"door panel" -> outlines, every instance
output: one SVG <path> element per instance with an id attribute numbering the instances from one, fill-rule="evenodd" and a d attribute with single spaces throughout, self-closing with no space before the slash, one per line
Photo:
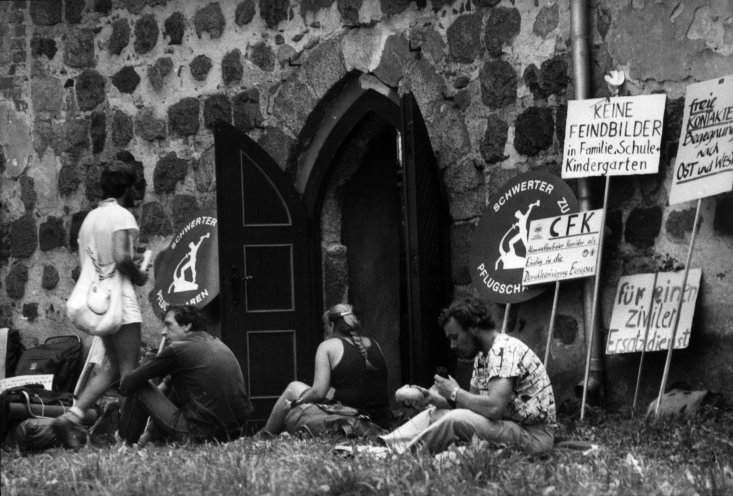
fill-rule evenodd
<path id="1" fill-rule="evenodd" d="M 267 418 L 275 400 L 290 381 L 298 379 L 309 381 L 312 370 L 309 311 L 307 221 L 302 202 L 287 176 L 261 147 L 237 129 L 220 121 L 215 128 L 218 216 L 220 229 L 219 244 L 220 275 L 222 273 L 221 308 L 222 340 L 232 349 L 239 361 L 254 404 L 253 428 Z"/>
<path id="2" fill-rule="evenodd" d="M 402 121 L 401 126 L 403 172 L 403 199 L 405 223 L 408 305 L 408 321 L 410 349 L 410 362 L 407 368 L 411 382 L 421 384 L 432 384 L 436 366 L 444 366 L 452 370 L 456 359 L 450 351 L 448 342 L 437 322 L 440 310 L 450 302 L 449 217 L 445 195 L 425 123 L 413 95 L 408 93 L 401 98 Z"/>

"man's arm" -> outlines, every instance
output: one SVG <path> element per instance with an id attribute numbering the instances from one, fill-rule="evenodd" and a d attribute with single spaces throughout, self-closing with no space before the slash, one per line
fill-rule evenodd
<path id="1" fill-rule="evenodd" d="M 125 396 L 129 395 L 150 379 L 157 377 L 165 376 L 173 370 L 176 362 L 176 358 L 174 353 L 170 347 L 163 350 L 160 355 L 152 358 L 145 364 L 135 369 L 123 379 L 120 385 L 120 392 Z"/>
<path id="2" fill-rule="evenodd" d="M 478 394 L 472 386 L 472 391 L 467 391 L 459 387 L 456 381 L 451 376 L 447 379 L 435 375 L 435 387 L 439 395 L 447 400 L 451 395 L 454 390 L 456 390 L 456 407 L 467 409 L 493 420 L 499 420 L 503 418 L 507 407 L 512 398 L 512 394 L 514 378 L 493 378 L 489 381 L 488 388 L 488 394 L 484 395 Z"/>

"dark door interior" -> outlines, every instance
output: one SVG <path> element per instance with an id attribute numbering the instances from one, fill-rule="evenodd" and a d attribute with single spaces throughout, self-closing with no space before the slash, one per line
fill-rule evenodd
<path id="1" fill-rule="evenodd" d="M 289 179 L 261 147 L 239 130 L 220 121 L 215 128 L 215 135 L 221 290 L 220 299 L 222 339 L 233 351 L 239 360 L 255 410 L 252 429 L 267 418 L 274 402 L 290 381 L 297 379 L 309 381 L 312 369 L 311 336 L 309 330 L 311 304 L 309 300 L 308 284 L 307 221 L 303 205 Z"/>

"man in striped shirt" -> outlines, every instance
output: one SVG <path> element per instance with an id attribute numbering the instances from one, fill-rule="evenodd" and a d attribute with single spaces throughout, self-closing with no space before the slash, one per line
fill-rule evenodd
<path id="1" fill-rule="evenodd" d="M 469 390 L 462 389 L 453 377 L 446 378 L 436 375 L 431 389 L 419 388 L 424 396 L 419 405 L 428 408 L 391 433 L 381 438 L 394 450 L 416 449 L 421 445 L 433 453 L 441 452 L 456 441 L 469 441 L 474 436 L 491 443 L 511 445 L 529 453 L 540 453 L 553 448 L 556 417 L 553 390 L 544 366 L 534 352 L 519 340 L 498 331 L 484 304 L 476 298 L 465 298 L 454 302 L 440 314 L 439 321 L 453 350 L 462 358 L 474 358 L 474 369 Z"/>

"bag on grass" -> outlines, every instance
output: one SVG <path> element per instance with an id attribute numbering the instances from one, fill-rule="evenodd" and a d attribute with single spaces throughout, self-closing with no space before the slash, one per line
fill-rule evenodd
<path id="1" fill-rule="evenodd" d="M 78 336 L 74 335 L 53 336 L 45 340 L 43 345 L 27 349 L 20 357 L 14 375 L 54 374 L 52 389 L 56 391 L 73 391 L 83 364 L 81 358 L 82 344 Z"/>
<path id="2" fill-rule="evenodd" d="M 15 428 L 14 424 L 28 419 L 41 418 L 48 418 L 52 419 L 66 412 L 73 404 L 73 394 L 69 392 L 62 392 L 46 390 L 40 385 L 26 385 L 7 389 L 0 394 L 0 441 L 4 440 L 6 435 Z"/>
<path id="3" fill-rule="evenodd" d="M 330 404 L 323 404 L 309 403 L 299 405 L 289 411 L 285 419 L 285 428 L 291 435 L 299 435 L 306 434 L 313 437 L 325 434 L 341 435 L 359 438 L 374 437 L 386 432 L 376 424 L 366 415 L 353 408 L 338 403 Z"/>
<path id="4" fill-rule="evenodd" d="M 39 451 L 58 446 L 62 444 L 57 438 L 52 426 L 54 419 L 46 417 L 24 419 L 13 427 L 7 437 L 6 443 L 12 446 L 16 446 L 22 451 Z"/>

